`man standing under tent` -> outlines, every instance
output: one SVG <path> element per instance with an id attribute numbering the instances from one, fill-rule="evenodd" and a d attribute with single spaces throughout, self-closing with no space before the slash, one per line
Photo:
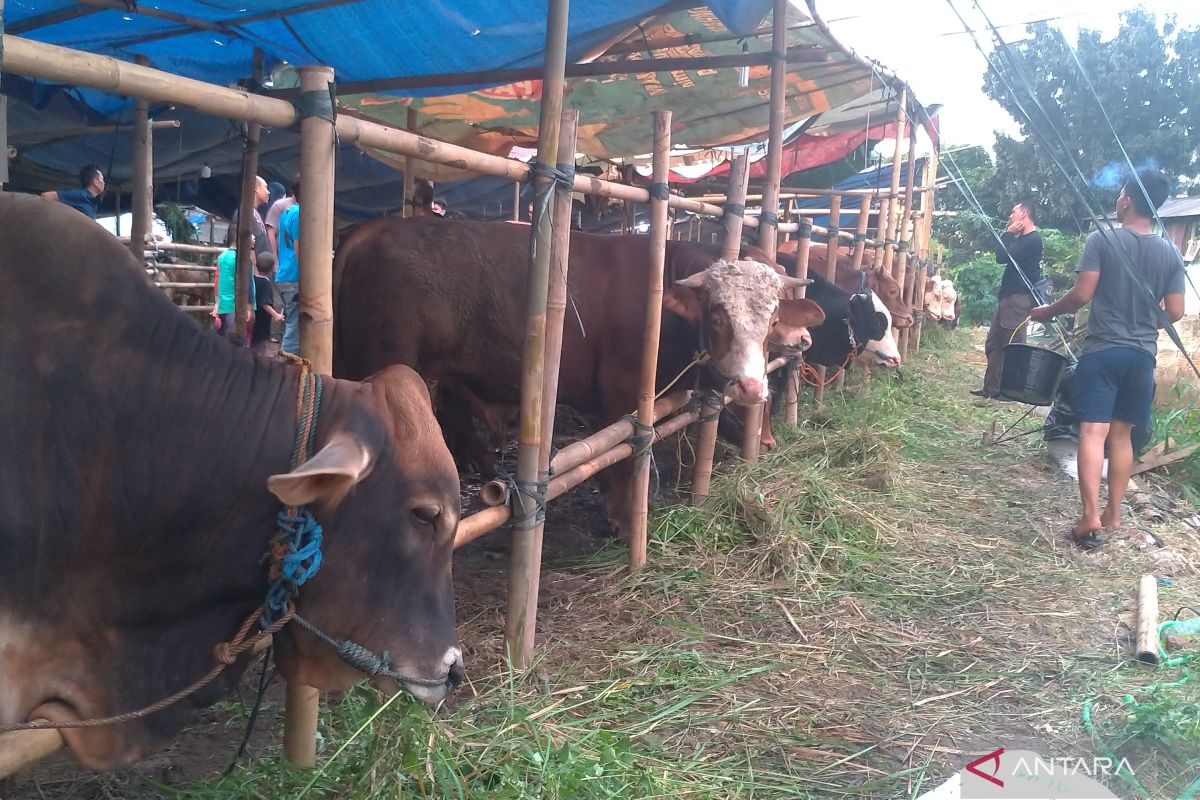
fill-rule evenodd
<path id="1" fill-rule="evenodd" d="M 278 231 L 282 214 L 289 208 L 295 205 L 301 178 L 297 175 L 291 182 L 286 194 L 272 203 L 265 218 L 265 224 L 268 234 L 272 251 L 278 258 Z"/>
<path id="2" fill-rule="evenodd" d="M 1006 265 L 998 292 L 999 303 L 986 339 L 985 348 L 987 364 L 982 388 L 970 392 L 976 396 L 994 399 L 999 398 L 1005 346 L 1008 342 L 1025 342 L 1025 322 L 1035 301 L 1029 289 L 1043 280 L 1042 271 L 1043 242 L 1035 221 L 1035 208 L 1031 201 L 1022 200 L 1012 207 L 1007 228 L 1001 237 L 1002 245 L 996 249 L 997 262 Z"/>
<path id="3" fill-rule="evenodd" d="M 277 290 L 283 307 L 284 327 L 280 351 L 296 355 L 300 354 L 298 318 L 299 272 L 299 236 L 300 197 L 298 186 L 295 190 L 295 203 L 280 215 L 278 235 L 279 251 L 275 278 Z"/>
<path id="4" fill-rule="evenodd" d="M 1116 201 L 1116 217 L 1122 227 L 1115 231 L 1097 230 L 1087 237 L 1074 285 L 1061 300 L 1032 309 L 1031 318 L 1043 323 L 1058 315 L 1072 313 L 1091 302 L 1087 335 L 1073 378 L 1072 399 L 1080 418 L 1078 466 L 1082 515 L 1070 532 L 1076 543 L 1093 539 L 1099 530 L 1121 528 L 1121 508 L 1133 466 L 1132 428 L 1150 426 L 1160 317 L 1152 303 L 1159 306 L 1173 324 L 1184 315 L 1185 281 L 1183 260 L 1171 242 L 1153 233 L 1154 212 L 1166 200 L 1170 183 L 1160 171 L 1143 170 L 1124 184 Z M 1108 503 L 1102 514 L 1098 506 L 1106 440 L 1109 448 Z"/>
<path id="5" fill-rule="evenodd" d="M 94 220 L 97 218 L 97 210 L 100 198 L 105 190 L 105 178 L 100 169 L 93 164 L 88 164 L 81 169 L 79 175 L 80 188 L 67 190 L 42 192 L 41 196 L 70 206 L 78 210 Z"/>

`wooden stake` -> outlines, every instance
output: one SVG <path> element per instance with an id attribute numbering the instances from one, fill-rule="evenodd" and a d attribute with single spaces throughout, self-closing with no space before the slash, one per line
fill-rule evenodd
<path id="1" fill-rule="evenodd" d="M 896 123 L 896 145 L 894 150 L 891 175 L 891 186 L 889 194 L 888 214 L 885 219 L 881 217 L 879 227 L 879 238 L 884 240 L 884 250 L 882 266 L 890 272 L 892 270 L 895 248 L 895 236 L 899 214 L 898 198 L 900 186 L 901 152 L 900 143 L 905 135 L 905 129 L 907 98 L 907 88 L 901 90 L 898 100 Z"/>
<path id="2" fill-rule="evenodd" d="M 36 729 L 0 734 L 0 781 L 21 771 L 52 754 L 66 745 L 60 731 L 53 729 Z"/>
<path id="3" fill-rule="evenodd" d="M 831 283 L 835 282 L 837 265 L 840 249 L 840 221 L 842 196 L 834 194 L 830 199 L 830 223 L 826 239 L 826 271 L 824 277 Z M 813 391 L 813 399 L 814 405 L 819 406 L 823 404 L 827 368 L 822 365 L 816 365 L 817 385 Z"/>
<path id="4" fill-rule="evenodd" d="M 653 163 L 652 184 L 663 196 L 655 198 L 653 191 L 650 207 L 649 267 L 647 278 L 646 316 L 643 335 L 643 346 L 637 415 L 639 423 L 646 426 L 653 425 L 664 283 L 665 247 L 668 235 L 668 208 L 666 199 L 671 141 L 671 110 L 654 111 L 653 124 Z M 634 463 L 634 479 L 631 503 L 630 550 L 630 570 L 636 572 L 645 565 L 648 533 L 649 487 L 651 450 L 648 445 L 644 452 L 637 454 Z"/>
<path id="5" fill-rule="evenodd" d="M 696 433 L 696 457 L 693 472 L 691 500 L 693 504 L 700 504 L 709 495 L 720 410 L 724 403 L 719 406 L 712 402 L 712 398 L 707 394 L 702 400 L 701 422 Z M 729 175 L 728 206 L 743 206 L 749 177 L 749 156 L 746 151 L 732 159 Z M 730 212 L 722 217 L 724 232 L 722 259 L 733 260 L 737 258 L 741 249 L 742 215 Z"/>
<path id="6" fill-rule="evenodd" d="M 415 158 L 411 154 L 405 156 L 405 162 L 403 180 L 403 187 L 402 218 L 409 218 L 414 216 L 414 207 L 413 203 L 415 179 Z M 416 110 L 410 107 L 406 113 L 406 130 L 410 133 L 416 133 Z"/>
<path id="7" fill-rule="evenodd" d="M 236 264 L 233 319 L 234 323 L 232 330 L 223 331 L 223 335 L 237 346 L 247 346 L 247 323 L 245 309 L 251 305 L 250 299 L 253 282 L 253 271 L 251 255 L 256 247 L 251 242 L 255 212 L 255 191 L 258 177 L 259 145 L 261 126 L 252 122 L 247 124 L 244 146 L 241 192 L 238 215 Z M 263 78 L 263 52 L 256 47 L 253 56 L 253 80 L 256 85 L 261 85 Z"/>
<path id="8" fill-rule="evenodd" d="M 773 0 L 772 57 L 770 63 L 771 82 L 768 137 L 767 163 L 759 231 L 759 247 L 773 260 L 777 251 L 780 221 L 778 217 L 782 159 L 784 117 L 786 94 L 787 46 L 786 13 L 788 5 L 787 0 Z M 755 463 L 759 458 L 764 425 L 770 426 L 764 418 L 770 407 L 769 401 L 744 408 L 744 422 L 741 455 L 748 463 Z"/>
<path id="9" fill-rule="evenodd" d="M 1139 662 L 1156 666 L 1159 662 L 1158 609 L 1157 580 L 1154 575 L 1142 575 L 1139 580 L 1136 648 L 1136 656 Z"/>
<path id="10" fill-rule="evenodd" d="M 284 743 L 284 756 L 286 761 L 296 767 L 311 768 L 316 764 L 316 734 L 318 722 L 320 693 L 316 688 L 289 682 L 286 687 L 285 698 Z"/>
<path id="11" fill-rule="evenodd" d="M 915 236 L 909 236 L 915 179 L 916 127 L 909 127 L 909 145 L 907 154 L 908 168 L 905 181 L 905 188 L 894 236 L 898 243 L 897 247 L 899 251 L 895 259 L 893 275 L 901 287 L 903 301 L 908 299 L 906 288 L 906 275 L 909 256 Z M 908 337 L 908 326 L 903 329 L 893 326 L 893 333 L 902 358 L 906 357 Z M 899 242 L 904 242 L 904 250 L 899 250 Z"/>
<path id="12" fill-rule="evenodd" d="M 546 310 L 552 237 L 550 210 L 552 178 L 535 175 L 535 210 L 531 233 L 531 254 L 523 367 L 517 473 L 518 485 L 535 488 L 539 483 L 539 463 L 543 437 L 553 432 L 541 430 L 541 410 L 545 355 Z M 523 511 L 515 521 L 510 553 L 509 588 L 505 632 L 508 655 L 514 669 L 525 669 L 534 646 L 540 560 L 540 544 L 534 536 L 539 509 L 531 497 L 518 497 Z M 569 0 L 550 0 L 547 25 L 537 161 L 549 165 L 556 156 L 563 96 L 568 10 Z M 569 228 L 569 219 L 559 224 Z"/>
<path id="13" fill-rule="evenodd" d="M 327 119 L 315 115 L 302 118 L 300 125 L 300 175 L 301 179 L 299 249 L 299 326 L 301 355 L 310 361 L 315 371 L 325 375 L 332 374 L 332 278 L 333 202 L 335 155 L 334 128 Z M 319 691 L 311 687 L 289 684 L 287 688 L 284 749 L 286 759 L 295 766 L 310 767 L 315 764 L 316 730 L 318 714 Z M 334 78 L 333 69 L 321 66 L 306 66 L 298 70 L 302 92 L 328 93 Z"/>
<path id="14" fill-rule="evenodd" d="M 153 160 L 152 137 L 148 116 L 149 101 L 138 99 L 134 106 L 132 173 L 132 213 L 130 249 L 140 265 L 144 262 L 146 238 L 152 229 Z M 145 56 L 138 56 L 136 61 L 144 67 L 148 62 Z"/>
<path id="15" fill-rule="evenodd" d="M 520 207 L 521 203 L 521 186 L 520 182 L 513 182 L 513 202 L 512 221 L 520 221 L 520 215 L 521 211 Z"/>

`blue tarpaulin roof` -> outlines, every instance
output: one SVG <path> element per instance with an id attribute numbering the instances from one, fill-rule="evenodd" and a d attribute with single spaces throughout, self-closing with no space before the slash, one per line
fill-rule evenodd
<path id="1" fill-rule="evenodd" d="M 548 3 L 487 0 L 455 3 L 444 0 L 410 3 L 382 0 L 184 0 L 133 3 L 137 11 L 59 0 L 7 0 L 5 5 L 6 31 L 32 40 L 132 60 L 139 55 L 149 58 L 152 66 L 171 73 L 222 85 L 244 80 L 252 74 L 254 48 L 263 50 L 267 71 L 281 63 L 332 65 L 339 82 L 541 66 L 543 58 Z M 680 5 L 655 0 L 578 0 L 570 4 L 568 59 L 576 62 L 656 11 Z M 729 29 L 743 35 L 751 33 L 771 10 L 771 0 L 713 0 L 707 4 Z M 92 108 L 110 114 L 123 104 L 123 98 L 87 90 L 82 96 Z M 410 95 L 436 96 L 472 88 L 459 86 L 452 89 L 433 87 L 405 92 Z"/>

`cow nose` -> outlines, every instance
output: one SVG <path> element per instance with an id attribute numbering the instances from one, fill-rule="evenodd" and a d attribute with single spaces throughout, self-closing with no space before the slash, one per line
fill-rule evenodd
<path id="1" fill-rule="evenodd" d="M 735 399 L 743 403 L 751 403 L 760 402 L 765 399 L 764 389 L 765 387 L 764 382 L 756 378 L 742 378 L 733 383 Z"/>
<path id="2" fill-rule="evenodd" d="M 448 667 L 448 671 L 447 680 L 450 685 L 451 691 L 463 682 L 466 674 L 461 653 L 458 647 L 453 647 L 448 650 L 444 656 L 443 661 Z"/>
<path id="3" fill-rule="evenodd" d="M 801 351 L 809 349 L 812 345 L 812 338 L 809 332 L 807 330 L 801 334 L 800 347 Z"/>

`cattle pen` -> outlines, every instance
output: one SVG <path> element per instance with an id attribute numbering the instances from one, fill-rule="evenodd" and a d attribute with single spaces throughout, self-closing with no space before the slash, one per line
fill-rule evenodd
<path id="1" fill-rule="evenodd" d="M 607 467 L 629 458 L 635 462 L 635 499 L 631 510 L 628 567 L 634 572 L 646 564 L 651 445 L 693 426 L 697 452 L 690 490 L 693 504 L 708 497 L 720 411 L 728 399 L 685 389 L 659 395 L 656 384 L 665 251 L 673 210 L 709 217 L 723 226 L 723 259 L 734 261 L 742 254 L 743 228 L 758 229 L 758 248 L 772 260 L 780 244 L 796 236 L 794 278 L 807 278 L 813 234 L 826 239 L 825 279 L 834 282 L 843 241 L 853 271 L 882 270 L 901 286 L 903 304 L 914 309 L 912 326 L 897 330 L 902 357 L 917 353 L 921 343 L 921 306 L 935 201 L 937 153 L 926 160 L 919 186 L 916 173 L 917 130 L 929 117 L 900 79 L 871 65 L 881 82 L 870 101 L 896 114 L 887 129 L 898 142 L 890 165 L 890 188 L 872 191 L 795 190 L 784 200 L 815 199 L 824 204 L 812 210 L 791 207 L 783 220 L 776 212 L 780 202 L 787 70 L 808 51 L 788 48 L 788 3 L 774 0 L 769 54 L 756 55 L 756 65 L 769 67 L 771 82 L 765 175 L 759 214 L 747 211 L 750 156 L 733 158 L 725 195 L 699 200 L 671 191 L 672 111 L 659 109 L 644 121 L 645 141 L 654 161 L 648 187 L 617 183 L 575 172 L 579 110 L 563 107 L 563 80 L 570 70 L 566 56 L 568 1 L 551 0 L 546 31 L 537 155 L 531 163 L 479 151 L 337 111 L 335 70 L 326 64 L 299 67 L 299 101 L 190 79 L 147 65 L 3 34 L 2 72 L 136 98 L 134 216 L 130 247 L 142 258 L 150 219 L 153 170 L 148 104 L 167 103 L 246 124 L 246 156 L 240 208 L 250 209 L 259 128 L 299 131 L 299 171 L 304 190 L 300 230 L 300 351 L 319 373 L 332 373 L 334 202 L 337 146 L 345 142 L 419 161 L 533 185 L 535 195 L 517 467 L 513 482 L 485 485 L 482 493 L 489 507 L 460 520 L 454 546 L 464 545 L 511 521 L 513 525 L 505 636 L 513 668 L 525 669 L 533 659 L 545 505 Z M 567 263 L 572 191 L 650 207 L 651 258 L 637 408 L 630 415 L 555 453 L 551 447 L 562 331 L 567 307 Z M 284 741 L 287 760 L 303 767 L 316 763 L 316 689 L 291 684 Z M 0 734 L 0 779 L 62 745 L 56 730 Z M 768 371 L 786 372 L 785 419 L 795 425 L 802 381 L 812 386 L 818 405 L 833 378 L 823 366 L 803 375 L 791 354 L 768 362 Z M 750 464 L 757 459 L 768 414 L 755 405 L 746 411 L 741 456 Z M 246 297 L 250 263 L 243 256 L 238 267 L 238 295 Z M 611 68 L 645 72 L 646 61 Z M 198 21 L 172 17 L 173 23 L 210 29 Z M 164 282 L 162 288 L 196 288 L 195 283 Z M 902 178 L 902 142 L 907 140 L 907 175 Z M 247 252 L 248 223 L 241 228 L 242 253 Z M 817 211 L 830 218 L 827 226 L 813 224 Z M 825 28 L 813 9 L 812 24 Z"/>

